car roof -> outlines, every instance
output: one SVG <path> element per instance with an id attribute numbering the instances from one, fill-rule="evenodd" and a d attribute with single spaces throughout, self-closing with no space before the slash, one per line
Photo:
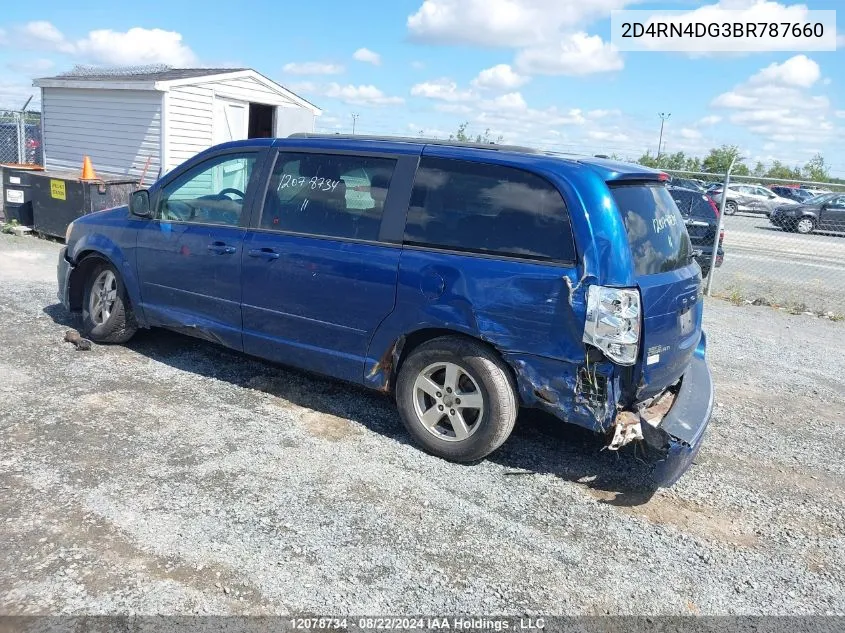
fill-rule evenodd
<path id="1" fill-rule="evenodd" d="M 668 180 L 668 175 L 661 171 L 635 164 L 598 157 L 545 151 L 530 147 L 490 143 L 479 143 L 406 137 L 327 134 L 297 133 L 285 138 L 251 139 L 229 142 L 214 149 L 220 149 L 296 145 L 310 145 L 317 148 L 382 152 L 419 153 L 427 146 L 436 146 L 454 150 L 461 157 L 483 161 L 494 153 L 498 157 L 492 162 L 508 162 L 509 158 L 516 162 L 551 169 L 562 166 L 585 166 L 591 168 L 605 181 Z"/>
<path id="2" fill-rule="evenodd" d="M 687 187 L 672 185 L 671 183 L 667 186 L 671 191 L 675 191 L 683 193 L 690 194 L 704 198 L 706 198 L 706 193 L 699 190 Z"/>

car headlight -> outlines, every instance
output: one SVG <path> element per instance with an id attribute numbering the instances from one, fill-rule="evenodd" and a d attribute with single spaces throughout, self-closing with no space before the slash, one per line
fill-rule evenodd
<path id="1" fill-rule="evenodd" d="M 73 228 L 74 222 L 70 222 L 67 227 L 65 235 L 65 242 L 67 243 L 69 240 Z"/>

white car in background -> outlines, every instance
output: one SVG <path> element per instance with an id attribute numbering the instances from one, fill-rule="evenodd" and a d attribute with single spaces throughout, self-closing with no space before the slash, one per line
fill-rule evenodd
<path id="1" fill-rule="evenodd" d="M 779 196 L 768 188 L 758 185 L 735 183 L 729 185 L 725 203 L 725 215 L 733 215 L 739 211 L 764 214 L 768 217 L 775 208 L 785 205 L 796 205 L 795 201 Z M 721 204 L 723 189 L 717 188 L 708 193 L 717 204 Z"/>

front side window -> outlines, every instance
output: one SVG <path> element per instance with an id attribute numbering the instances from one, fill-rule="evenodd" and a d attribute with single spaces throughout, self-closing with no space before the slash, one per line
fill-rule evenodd
<path id="1" fill-rule="evenodd" d="M 562 197 L 556 188 L 540 176 L 515 168 L 456 160 L 433 158 L 423 158 L 417 171 L 406 223 L 405 242 L 409 244 L 439 247 L 463 251 L 502 254 L 531 258 L 570 262 L 575 260 L 575 250 L 568 212 Z"/>
<path id="2" fill-rule="evenodd" d="M 222 155 L 208 160 L 182 174 L 163 187 L 156 210 L 156 218 L 167 221 L 178 221 L 239 226 L 247 190 L 257 157 L 255 153 Z"/>
<path id="3" fill-rule="evenodd" d="M 392 159 L 375 157 L 305 153 L 280 153 L 271 178 L 261 218 L 261 229 L 287 231 L 311 235 L 377 241 L 385 202 L 396 162 Z"/>

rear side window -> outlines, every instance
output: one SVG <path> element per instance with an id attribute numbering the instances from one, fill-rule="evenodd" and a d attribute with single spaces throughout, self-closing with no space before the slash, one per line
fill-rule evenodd
<path id="1" fill-rule="evenodd" d="M 670 190 L 671 196 L 683 217 L 689 217 L 706 221 L 715 221 L 716 215 L 709 201 L 706 196 L 698 192 L 688 191 Z"/>
<path id="2" fill-rule="evenodd" d="M 612 186 L 611 191 L 626 228 L 629 245 L 633 256 L 636 275 L 646 275 L 675 270 L 688 264 L 691 248 L 683 219 L 669 191 L 664 185 L 642 183 L 628 185 Z"/>
<path id="3" fill-rule="evenodd" d="M 528 258 L 571 262 L 575 260 L 575 251 L 569 216 L 563 199 L 555 187 L 537 175 L 515 168 L 447 159 L 423 158 L 417 171 L 406 222 L 405 243 L 439 247 L 461 251 L 502 254 Z"/>
<path id="4" fill-rule="evenodd" d="M 378 239 L 384 206 L 396 161 L 392 159 L 360 156 L 305 153 L 279 153 L 269 185 L 260 223 L 260 228 L 322 236 L 374 241 Z"/>

